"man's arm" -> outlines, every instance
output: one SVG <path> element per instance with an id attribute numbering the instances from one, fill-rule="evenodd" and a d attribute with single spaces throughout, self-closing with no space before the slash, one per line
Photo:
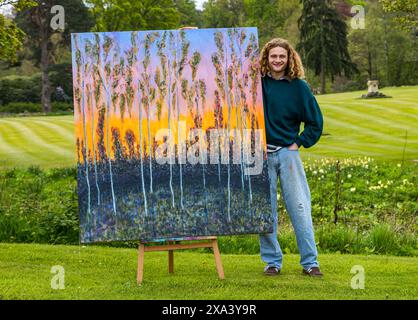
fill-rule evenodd
<path id="1" fill-rule="evenodd" d="M 302 144 L 306 148 L 313 146 L 319 139 L 322 133 L 323 129 L 323 117 L 320 109 L 315 97 L 312 95 L 307 101 L 305 100 L 303 107 L 303 115 L 302 122 L 304 122 L 304 130 L 300 136 L 296 139 L 295 143 L 299 148 Z"/>

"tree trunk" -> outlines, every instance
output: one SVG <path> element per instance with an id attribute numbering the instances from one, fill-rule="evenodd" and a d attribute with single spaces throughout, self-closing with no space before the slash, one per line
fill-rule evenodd
<path id="1" fill-rule="evenodd" d="M 41 19 L 40 30 L 40 35 L 41 57 L 41 62 L 42 82 L 41 101 L 43 108 L 43 112 L 48 113 L 52 111 L 51 102 L 51 90 L 50 86 L 51 86 L 49 79 L 48 71 L 49 63 L 48 44 L 49 40 L 47 27 L 48 29 L 49 25 L 46 21 L 46 19 Z"/>
<path id="2" fill-rule="evenodd" d="M 373 80 L 374 78 L 373 79 L 372 66 L 372 57 L 370 49 L 370 46 L 368 42 L 367 43 L 368 59 L 368 68 L 367 73 L 368 71 L 369 80 Z"/>
<path id="3" fill-rule="evenodd" d="M 325 41 L 324 36 L 325 38 L 323 27 L 323 19 L 321 19 L 321 69 L 320 73 L 321 89 L 321 94 L 325 94 L 326 92 L 326 85 L 325 66 L 325 55 L 326 53 L 324 51 L 325 45 Z"/>

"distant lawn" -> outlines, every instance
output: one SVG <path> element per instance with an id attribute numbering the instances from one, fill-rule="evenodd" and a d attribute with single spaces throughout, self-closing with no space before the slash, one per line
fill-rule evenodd
<path id="1" fill-rule="evenodd" d="M 386 99 L 358 99 L 365 91 L 331 94 L 316 96 L 324 116 L 324 134 L 318 144 L 311 148 L 302 150 L 303 158 L 331 157 L 336 158 L 359 157 L 367 156 L 383 160 L 400 160 L 404 157 L 408 160 L 418 159 L 418 94 L 418 86 L 394 87 L 382 88 L 382 92 L 393 97 Z M 65 116 L 37 117 L 0 118 L 0 167 L 9 167 L 35 165 L 39 165 L 43 167 L 58 167 L 75 165 L 75 147 L 73 123 L 73 115 Z M 407 137 L 405 155 L 403 155 L 406 133 Z"/>
<path id="2" fill-rule="evenodd" d="M 133 249 L 127 249 L 91 246 L 86 247 L 41 245 L 35 244 L 14 244 L 0 243 L 0 299 L 171 299 L 297 299 L 418 299 L 418 258 L 393 257 L 391 256 L 323 254 L 319 256 L 322 270 L 325 274 L 324 279 L 310 278 L 302 275 L 298 255 L 285 254 L 282 274 L 277 277 L 267 277 L 262 275 L 263 263 L 258 255 L 222 255 L 226 279 L 222 281 L 218 280 L 212 254 L 202 253 L 194 251 L 175 251 L 175 274 L 167 274 L 167 252 L 145 253 L 144 282 L 140 288 L 136 283 L 136 272 L 137 252 Z M 50 271 L 53 265 L 62 265 L 65 269 L 65 290 L 53 290 L 50 285 L 53 275 Z M 365 289 L 352 289 L 350 285 L 353 275 L 349 272 L 354 265 L 362 265 L 365 270 Z"/>
<path id="3" fill-rule="evenodd" d="M 380 91 L 394 98 L 365 99 L 358 98 L 367 91 L 360 91 L 344 93 L 321 95 L 316 97 L 324 115 L 324 135 L 315 147 L 303 151 L 305 157 L 337 157 L 341 158 L 350 157 L 367 156 L 378 159 L 391 160 L 402 160 L 405 141 L 405 135 L 407 134 L 405 153 L 405 159 L 418 159 L 418 101 L 418 86 L 410 86 L 406 87 L 389 87 L 381 89 Z"/>

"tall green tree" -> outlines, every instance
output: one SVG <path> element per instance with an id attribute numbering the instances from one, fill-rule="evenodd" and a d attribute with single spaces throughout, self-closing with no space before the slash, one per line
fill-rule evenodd
<path id="1" fill-rule="evenodd" d="M 321 86 L 321 93 L 325 93 L 326 81 L 328 75 L 333 82 L 334 76 L 343 74 L 348 78 L 358 71 L 351 59 L 348 50 L 347 31 L 347 27 L 346 23 L 335 9 L 331 0 L 300 0 L 303 5 L 302 14 L 298 21 L 300 33 L 300 41 L 297 47 L 302 56 L 302 59 L 308 68 L 314 70 L 315 74 L 320 76 Z"/>
<path id="2" fill-rule="evenodd" d="M 38 5 L 19 11 L 16 16 L 16 20 L 17 26 L 25 32 L 28 38 L 33 53 L 33 57 L 36 63 L 40 64 L 40 68 L 42 73 L 42 84 L 41 101 L 44 112 L 51 112 L 51 85 L 48 73 L 50 64 L 54 61 L 57 50 L 61 47 L 70 48 L 70 33 L 89 31 L 94 24 L 92 18 L 82 0 L 33 0 Z M 64 9 L 64 14 L 63 18 L 65 22 L 64 30 L 54 30 L 51 26 L 51 20 L 55 15 L 51 12 L 51 8 L 56 5 L 61 5 Z"/>

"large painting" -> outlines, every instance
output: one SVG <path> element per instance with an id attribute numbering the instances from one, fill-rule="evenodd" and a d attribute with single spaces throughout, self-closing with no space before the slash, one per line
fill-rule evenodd
<path id="1" fill-rule="evenodd" d="M 155 241 L 198 236 L 244 234 L 272 232 L 272 220 L 267 167 L 263 109 L 260 78 L 258 68 L 258 41 L 256 28 L 236 28 L 232 29 L 206 29 L 72 34 L 72 52 L 78 180 L 78 193 L 80 220 L 80 239 L 82 243 L 130 240 Z"/>

